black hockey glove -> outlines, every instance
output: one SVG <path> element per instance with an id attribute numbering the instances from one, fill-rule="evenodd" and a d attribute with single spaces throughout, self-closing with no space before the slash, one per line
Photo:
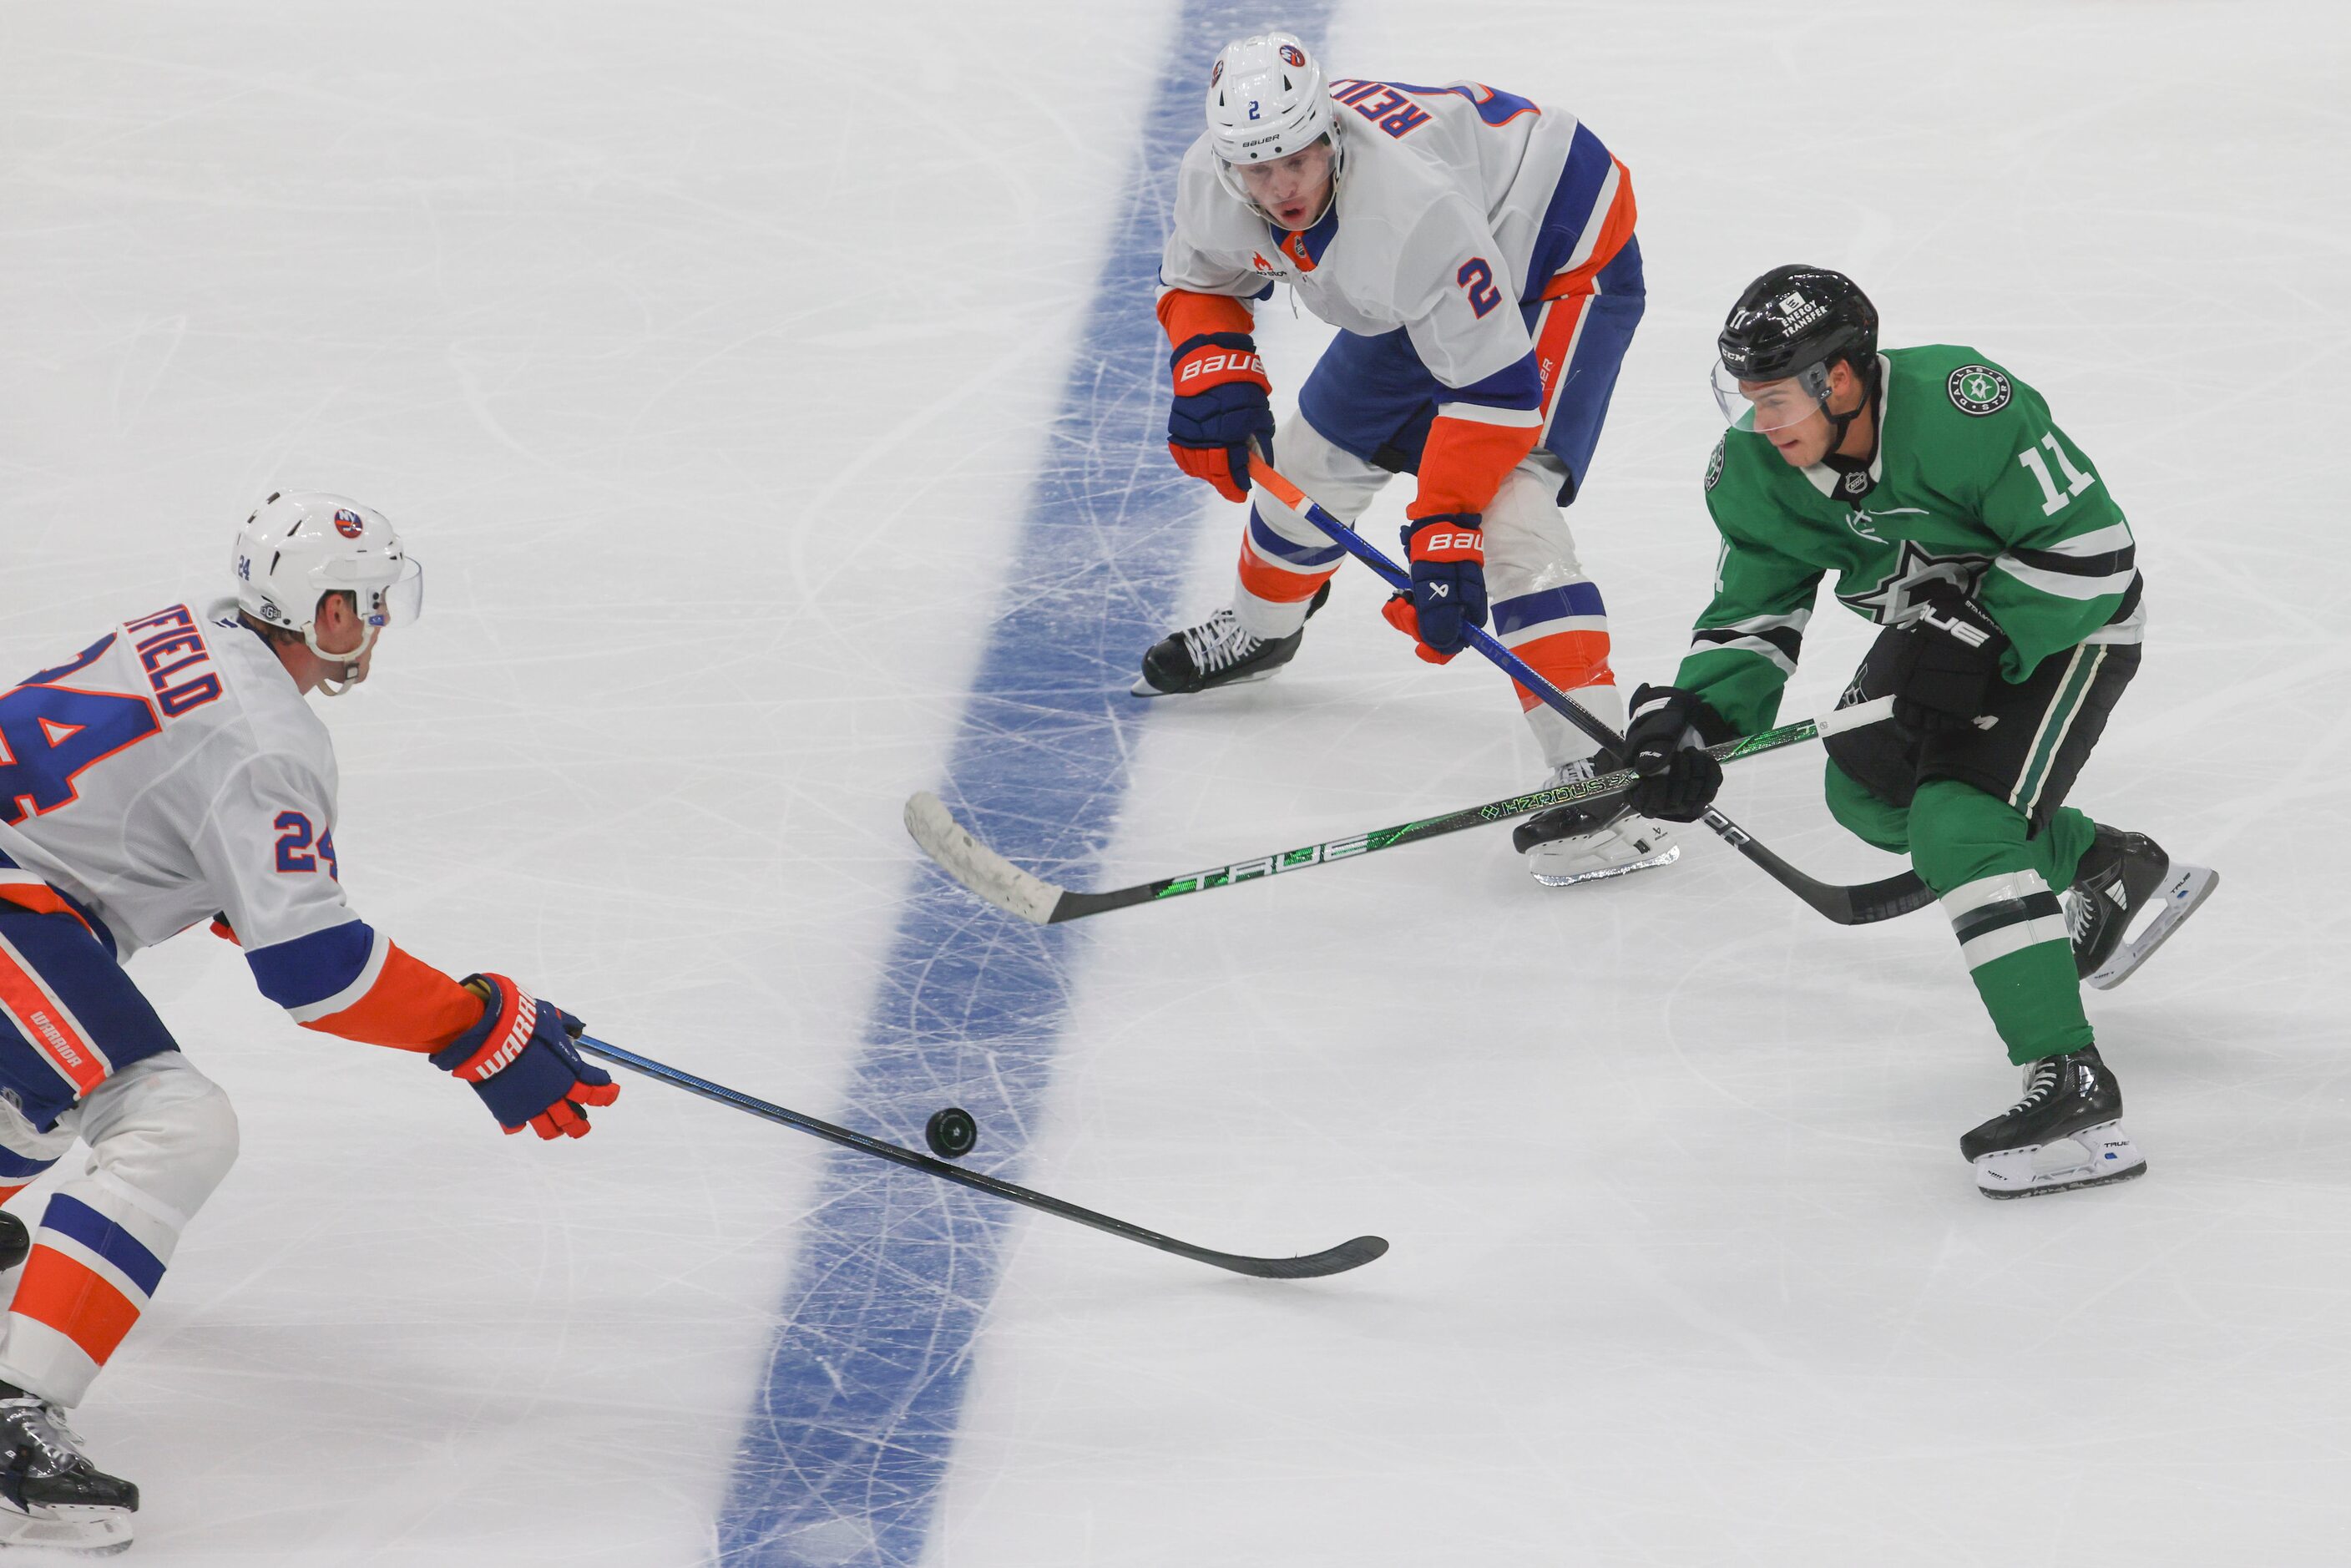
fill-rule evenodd
<path id="1" fill-rule="evenodd" d="M 1924 606 L 1895 659 L 1892 671 L 1893 720 L 1897 728 L 1916 739 L 1967 729 L 1982 711 L 1991 682 L 1996 677 L 2010 640 L 1987 612 L 1954 585 L 1936 582 L 1923 591 Z"/>
<path id="2" fill-rule="evenodd" d="M 1674 687 L 1643 685 L 1635 691 L 1625 746 L 1630 766 L 1642 775 L 1625 795 L 1635 810 L 1647 816 L 1681 823 L 1698 820 L 1710 805 L 1722 782 L 1722 767 L 1706 749 L 1708 743 L 1700 725 L 1718 729 L 1728 728 L 1698 694 Z"/>

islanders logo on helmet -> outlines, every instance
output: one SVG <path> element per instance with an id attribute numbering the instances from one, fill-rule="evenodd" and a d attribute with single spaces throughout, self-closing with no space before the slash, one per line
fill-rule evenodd
<path id="1" fill-rule="evenodd" d="M 1284 63 L 1294 68 L 1303 69 L 1307 63 L 1306 57 L 1301 50 L 1294 45 L 1285 43 L 1280 47 L 1280 55 Z"/>
<path id="2" fill-rule="evenodd" d="M 1209 85 L 1213 88 L 1219 82 L 1224 68 L 1224 59 L 1220 57 L 1213 63 Z"/>
<path id="3" fill-rule="evenodd" d="M 366 528 L 363 521 L 354 511 L 345 508 L 336 510 L 333 519 L 338 533 L 345 538 L 355 539 L 361 538 Z"/>

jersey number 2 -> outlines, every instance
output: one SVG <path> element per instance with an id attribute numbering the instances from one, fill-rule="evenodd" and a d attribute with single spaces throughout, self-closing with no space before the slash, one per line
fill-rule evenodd
<path id="1" fill-rule="evenodd" d="M 25 685 L 0 697 L 0 821 L 14 826 L 28 817 L 55 810 L 77 800 L 76 776 L 99 760 L 158 733 L 161 725 L 148 701 L 137 696 Z"/>
<path id="2" fill-rule="evenodd" d="M 1500 302 L 1500 295 L 1493 284 L 1492 269 L 1484 257 L 1474 257 L 1462 265 L 1457 273 L 1457 283 L 1466 291 L 1468 299 L 1475 316 L 1481 319 Z"/>

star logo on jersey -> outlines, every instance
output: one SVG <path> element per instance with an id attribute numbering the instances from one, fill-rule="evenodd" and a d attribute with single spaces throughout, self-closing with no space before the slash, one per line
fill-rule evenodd
<path id="1" fill-rule="evenodd" d="M 348 509 L 339 509 L 334 513 L 333 520 L 337 532 L 348 540 L 360 538 L 365 531 L 363 520 L 355 513 Z"/>
<path id="2" fill-rule="evenodd" d="M 2010 382 L 2001 372 L 1987 365 L 1978 363 L 1959 366 L 1948 377 L 1947 389 L 1953 405 L 1970 416 L 1986 416 L 2000 411 L 2011 401 L 2012 391 Z"/>
<path id="3" fill-rule="evenodd" d="M 1725 463 L 1727 437 L 1719 439 L 1711 455 L 1705 476 L 1705 490 L 1710 492 L 1716 487 L 1722 475 Z"/>
<path id="4" fill-rule="evenodd" d="M 1874 588 L 1859 594 L 1838 594 L 1840 601 L 1881 625 L 1903 624 L 1914 618 L 1921 601 L 1917 591 L 1933 582 L 1949 583 L 1966 595 L 1991 563 L 1986 556 L 1966 554 L 1938 555 L 1909 540 L 1903 540 L 1896 562 Z"/>

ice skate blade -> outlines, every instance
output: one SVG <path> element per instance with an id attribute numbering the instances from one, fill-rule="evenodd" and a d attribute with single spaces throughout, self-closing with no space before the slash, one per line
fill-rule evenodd
<path id="1" fill-rule="evenodd" d="M 2174 862 L 2162 887 L 2155 913 L 2136 938 L 2124 942 L 2103 967 L 2087 977 L 2085 984 L 2100 990 L 2115 988 L 2133 973 L 2216 891 L 2220 878 L 2210 868 Z"/>
<path id="2" fill-rule="evenodd" d="M 1972 1160 L 1979 1190 L 1989 1198 L 2002 1199 L 2045 1195 L 2129 1180 L 2144 1174 L 2147 1164 L 2118 1120 L 2079 1130 L 2040 1145 L 1995 1151 Z M 2061 1160 L 2052 1155 L 2046 1168 L 2039 1168 L 2045 1150 L 2077 1149 L 2078 1156 Z"/>
<path id="3" fill-rule="evenodd" d="M 2126 1169 L 2074 1180 L 2018 1187 L 1996 1189 L 1979 1185 L 1979 1191 L 1987 1197 L 1997 1200 L 2006 1200 L 2052 1195 L 2115 1184 L 2134 1179 L 2146 1174 L 2148 1166 L 2143 1158 L 2138 1164 Z"/>
<path id="4" fill-rule="evenodd" d="M 1669 845 L 1659 853 L 1625 864 L 1566 874 L 1531 871 L 1534 880 L 1547 887 L 1563 887 L 1629 875 L 1635 873 L 1668 864 L 1678 859 L 1680 845 Z"/>
<path id="5" fill-rule="evenodd" d="M 1139 678 L 1130 689 L 1130 696 L 1149 700 L 1171 697 L 1204 695 L 1210 692 L 1263 681 L 1271 677 L 1281 666 L 1276 666 L 1211 684 L 1194 691 L 1165 691 L 1152 685 L 1146 680 Z"/>
<path id="6" fill-rule="evenodd" d="M 36 1516 L 0 1504 L 0 1557 L 15 1547 L 88 1557 L 113 1556 L 127 1552 L 133 1543 L 132 1524 L 129 1511 L 121 1509 L 70 1506 L 47 1510 Z"/>

